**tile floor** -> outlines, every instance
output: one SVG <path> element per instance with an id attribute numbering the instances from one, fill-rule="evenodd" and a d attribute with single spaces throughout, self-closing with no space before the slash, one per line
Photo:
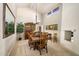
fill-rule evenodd
<path id="1" fill-rule="evenodd" d="M 39 52 L 40 51 L 36 50 L 31 49 L 31 51 L 28 45 L 28 40 L 20 40 L 22 41 L 17 41 L 16 45 L 12 51 L 11 50 L 10 56 L 40 56 Z M 76 56 L 76 54 L 70 51 L 63 47 L 58 43 L 53 43 L 52 41 L 48 41 L 48 46 L 47 44 L 48 48 L 48 53 L 45 52 L 45 50 L 42 50 L 42 56 Z"/>

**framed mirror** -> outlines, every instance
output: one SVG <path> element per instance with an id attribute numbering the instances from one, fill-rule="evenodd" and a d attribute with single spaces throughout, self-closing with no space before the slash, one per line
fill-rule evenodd
<path id="1" fill-rule="evenodd" d="M 15 30 L 15 17 L 8 5 L 7 3 L 3 3 L 3 38 L 7 37 L 13 34 L 14 34 Z"/>

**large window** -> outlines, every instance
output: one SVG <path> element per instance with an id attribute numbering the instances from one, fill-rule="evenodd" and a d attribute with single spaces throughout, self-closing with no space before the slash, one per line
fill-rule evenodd
<path id="1" fill-rule="evenodd" d="M 15 32 L 14 29 L 15 31 L 14 26 L 14 21 L 15 17 L 8 5 L 7 3 L 3 3 L 3 36 L 4 38 L 9 36 Z"/>

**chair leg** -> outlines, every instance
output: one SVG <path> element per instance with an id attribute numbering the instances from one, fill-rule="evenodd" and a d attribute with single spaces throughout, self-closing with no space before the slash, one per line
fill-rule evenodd
<path id="1" fill-rule="evenodd" d="M 46 53 L 48 53 L 48 50 L 46 45 Z"/>
<path id="2" fill-rule="evenodd" d="M 41 56 L 41 50 L 39 50 L 40 54 Z"/>
<path id="3" fill-rule="evenodd" d="M 37 48 L 39 49 L 40 56 L 41 54 L 41 48 Z"/>
<path id="4" fill-rule="evenodd" d="M 34 51 L 35 49 L 35 45 L 33 49 Z"/>

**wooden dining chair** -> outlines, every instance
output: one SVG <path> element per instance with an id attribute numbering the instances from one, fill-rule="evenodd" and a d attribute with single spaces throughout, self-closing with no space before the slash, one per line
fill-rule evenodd
<path id="1" fill-rule="evenodd" d="M 28 34 L 29 36 L 28 42 L 30 49 L 34 47 L 34 43 L 32 39 L 33 35 L 32 33 L 30 34 L 31 33 Z"/>
<path id="2" fill-rule="evenodd" d="M 47 47 L 47 36 L 45 35 L 46 36 L 43 35 L 41 36 L 40 37 L 40 42 L 39 40 L 40 44 L 38 45 L 38 49 L 40 53 L 41 56 L 41 53 L 42 49 L 45 49 L 47 54 L 48 50 Z"/>

